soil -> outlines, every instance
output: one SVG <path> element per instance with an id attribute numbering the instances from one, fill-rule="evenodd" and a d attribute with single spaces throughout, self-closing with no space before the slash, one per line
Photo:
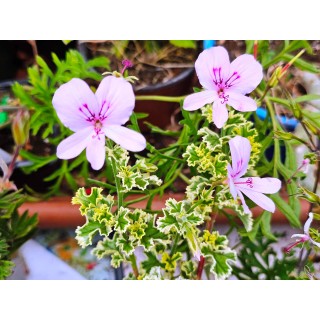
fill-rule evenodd
<path id="1" fill-rule="evenodd" d="M 83 43 L 87 49 L 89 57 L 104 56 L 110 59 L 110 70 L 113 71 L 115 70 L 120 72 L 123 67 L 121 62 L 125 59 L 130 60 L 133 64 L 132 69 L 128 72 L 132 76 L 136 76 L 139 80 L 135 86 L 136 91 L 147 86 L 166 82 L 174 77 L 186 69 L 194 67 L 194 62 L 199 52 L 199 49 L 182 48 L 173 46 L 169 41 L 160 41 L 150 40 L 146 41 L 139 40 L 135 41 L 87 41 Z M 198 47 L 201 45 L 199 41 Z"/>

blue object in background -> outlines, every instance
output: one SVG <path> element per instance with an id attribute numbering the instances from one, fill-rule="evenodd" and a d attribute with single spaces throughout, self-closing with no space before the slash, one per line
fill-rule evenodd
<path id="1" fill-rule="evenodd" d="M 285 116 L 277 116 L 278 119 L 281 124 L 289 131 L 294 131 L 299 122 L 298 121 L 297 119 L 293 118 L 289 118 Z M 267 116 L 268 113 L 266 109 L 261 107 L 258 107 L 256 111 L 256 113 L 259 119 L 264 120 Z"/>
<path id="2" fill-rule="evenodd" d="M 203 40 L 203 48 L 204 50 L 215 46 L 216 42 L 215 40 Z"/>

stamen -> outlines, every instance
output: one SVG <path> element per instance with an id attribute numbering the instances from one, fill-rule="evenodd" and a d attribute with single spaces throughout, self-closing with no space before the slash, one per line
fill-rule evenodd
<path id="1" fill-rule="evenodd" d="M 86 120 L 86 121 L 91 122 L 95 119 L 95 114 L 91 112 L 92 111 L 88 108 L 87 104 L 83 104 L 82 107 L 79 107 L 78 110 L 85 116 Z M 83 106 L 84 108 L 84 109 L 82 108 Z"/>
<path id="2" fill-rule="evenodd" d="M 122 75 L 127 68 L 131 68 L 133 65 L 133 64 L 130 60 L 126 59 L 122 61 L 122 65 L 124 66 L 121 72 Z"/>
<path id="3" fill-rule="evenodd" d="M 237 72 L 235 72 L 226 80 L 225 85 L 225 87 L 229 88 L 233 85 L 236 80 L 240 78 L 240 77 Z"/>
<path id="4" fill-rule="evenodd" d="M 234 184 L 246 184 L 248 187 L 253 188 L 253 180 L 252 178 L 248 178 L 245 182 L 234 182 Z"/>
<path id="5" fill-rule="evenodd" d="M 108 104 L 106 109 L 102 115 L 101 112 L 106 102 L 105 100 L 103 103 L 103 105 L 101 109 L 99 114 L 100 118 L 100 121 L 102 121 L 106 119 L 107 118 L 106 114 L 110 108 L 110 103 Z"/>
<path id="6" fill-rule="evenodd" d="M 284 249 L 283 251 L 288 254 L 292 249 L 293 248 L 299 244 L 305 242 L 303 239 L 301 239 L 295 242 L 289 246 L 284 248 Z"/>
<path id="7" fill-rule="evenodd" d="M 213 74 L 214 78 L 213 81 L 217 86 L 222 84 L 223 80 L 221 76 L 221 67 L 219 68 L 213 68 Z"/>

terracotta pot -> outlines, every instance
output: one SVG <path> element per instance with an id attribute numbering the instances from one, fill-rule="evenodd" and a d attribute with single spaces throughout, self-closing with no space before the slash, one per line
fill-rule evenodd
<path id="1" fill-rule="evenodd" d="M 85 218 L 81 215 L 77 206 L 71 204 L 71 197 L 54 197 L 47 201 L 28 203 L 23 204 L 18 211 L 21 213 L 28 209 L 30 214 L 38 213 L 39 219 L 39 228 L 64 228 L 68 227 L 73 228 L 84 224 Z M 162 197 L 156 196 L 154 199 L 152 209 L 155 210 L 160 210 L 165 207 L 165 201 L 169 198 L 174 198 L 179 201 L 183 199 L 185 195 L 184 193 L 165 193 Z M 278 224 L 288 224 L 286 217 L 277 209 L 275 213 L 272 216 L 272 222 Z M 309 203 L 305 200 L 301 200 L 301 210 L 300 219 L 304 223 L 306 215 L 309 211 Z M 132 205 L 132 207 L 144 209 L 147 203 L 147 199 L 138 203 Z M 222 215 L 218 215 L 216 219 L 216 223 L 227 223 L 228 221 L 226 217 Z M 253 216 L 255 217 L 259 216 L 263 210 L 258 207 L 252 208 Z M 140 195 L 135 196 L 131 196 L 126 199 L 130 200 L 139 197 Z M 284 193 L 281 197 L 288 198 Z M 231 213 L 231 210 L 225 210 Z"/>

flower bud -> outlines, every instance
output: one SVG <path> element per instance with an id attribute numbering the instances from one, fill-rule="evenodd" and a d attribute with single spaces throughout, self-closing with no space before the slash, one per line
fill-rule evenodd
<path id="1" fill-rule="evenodd" d="M 275 132 L 274 130 L 275 137 L 279 139 L 285 140 L 289 140 L 293 139 L 293 134 L 289 132 L 282 131 L 276 130 Z"/>
<path id="2" fill-rule="evenodd" d="M 315 203 L 320 205 L 320 197 L 314 193 L 305 188 L 301 186 L 300 186 L 298 191 L 299 191 L 300 194 L 299 195 L 300 198 L 303 198 L 312 203 Z"/>
<path id="3" fill-rule="evenodd" d="M 29 137 L 30 117 L 29 112 L 26 110 L 22 110 L 22 109 L 17 112 L 17 113 L 12 122 L 12 132 L 15 143 L 18 146 L 23 146 L 27 141 Z"/>

